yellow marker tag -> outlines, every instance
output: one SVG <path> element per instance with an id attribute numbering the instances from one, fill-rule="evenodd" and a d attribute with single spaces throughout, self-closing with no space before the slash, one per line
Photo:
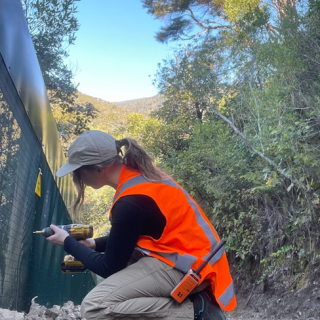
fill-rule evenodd
<path id="1" fill-rule="evenodd" d="M 41 196 L 41 178 L 42 172 L 41 174 L 41 169 L 39 169 L 39 173 L 37 179 L 35 190 L 35 192 L 40 198 Z"/>
<path id="2" fill-rule="evenodd" d="M 266 183 L 267 186 L 271 186 L 272 184 L 272 178 L 270 177 L 268 177 L 268 181 Z"/>

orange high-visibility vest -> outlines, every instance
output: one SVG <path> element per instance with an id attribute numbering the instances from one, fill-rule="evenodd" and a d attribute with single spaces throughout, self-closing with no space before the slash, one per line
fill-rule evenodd
<path id="1" fill-rule="evenodd" d="M 119 182 L 114 198 L 114 205 L 122 196 L 138 194 L 150 196 L 155 201 L 166 220 L 166 224 L 163 233 L 159 239 L 154 239 L 150 236 L 141 235 L 138 240 L 136 249 L 149 256 L 155 257 L 175 268 L 185 273 L 191 269 L 195 270 L 205 261 L 207 256 L 213 251 L 220 241 L 216 231 L 194 199 L 175 181 L 165 174 L 162 182 L 152 182 L 144 178 L 140 172 L 123 165 L 120 173 Z M 220 306 L 226 311 L 232 311 L 236 305 L 236 300 L 233 282 L 230 273 L 226 255 L 223 246 L 217 253 L 201 271 L 201 281 L 209 280 L 215 297 Z M 109 213 L 112 214 L 112 207 Z"/>

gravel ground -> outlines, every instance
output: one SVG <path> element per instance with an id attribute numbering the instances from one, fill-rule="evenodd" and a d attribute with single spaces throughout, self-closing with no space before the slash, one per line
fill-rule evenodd
<path id="1" fill-rule="evenodd" d="M 295 292 L 277 292 L 270 291 L 264 294 L 258 287 L 253 291 L 246 295 L 245 293 L 237 296 L 238 300 L 237 308 L 232 312 L 227 314 L 227 320 L 320 320 L 320 288 L 317 281 L 307 285 L 303 288 Z M 29 314 L 4 309 L 0 309 L 0 320 L 83 320 L 80 316 L 80 306 L 76 306 L 70 301 L 61 306 L 54 306 L 51 308 L 47 308 L 38 304 L 35 296 L 32 300 Z"/>

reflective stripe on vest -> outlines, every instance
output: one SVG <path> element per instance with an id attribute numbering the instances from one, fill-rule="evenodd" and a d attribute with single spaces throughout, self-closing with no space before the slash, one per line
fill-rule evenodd
<path id="1" fill-rule="evenodd" d="M 188 254 L 184 254 L 183 256 L 178 253 L 174 252 L 175 253 L 171 253 L 155 252 L 159 255 L 169 260 L 173 263 L 175 268 L 185 273 L 187 273 L 191 268 L 194 263 L 197 259 L 197 257 Z M 137 245 L 137 250 L 144 253 L 144 254 L 149 255 L 152 251 L 144 249 L 138 246 Z"/>
<path id="2" fill-rule="evenodd" d="M 201 227 L 208 238 L 211 244 L 211 253 L 218 244 L 216 239 L 209 226 L 199 211 L 195 201 L 190 198 L 188 193 L 182 188 L 173 180 L 169 178 L 161 181 L 161 183 L 180 189 L 186 197 L 189 204 L 196 213 L 196 219 L 200 227 Z M 186 272 L 190 270 L 192 265 L 199 258 L 188 254 L 184 254 L 183 256 L 178 253 L 171 253 L 155 252 L 162 256 L 171 261 L 176 269 Z M 132 178 L 123 183 L 119 191 L 115 196 L 113 202 L 117 202 L 116 201 L 121 193 L 130 188 L 139 184 L 148 183 L 153 183 L 146 179 L 141 175 Z M 216 263 L 220 259 L 224 253 L 224 248 L 222 247 L 216 254 L 215 256 L 210 259 L 208 263 L 212 265 Z M 139 246 L 138 250 L 148 255 L 150 254 L 150 251 L 144 249 Z M 210 253 L 210 251 L 206 256 L 202 257 L 202 260 L 206 260 Z"/>
<path id="3" fill-rule="evenodd" d="M 234 296 L 234 283 L 232 282 L 225 291 L 218 299 L 221 304 L 225 307 L 229 306 L 228 305 L 231 301 Z"/>

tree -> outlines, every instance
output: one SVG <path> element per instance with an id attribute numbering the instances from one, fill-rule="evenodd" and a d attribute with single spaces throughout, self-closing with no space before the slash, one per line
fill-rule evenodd
<path id="1" fill-rule="evenodd" d="M 58 125 L 58 130 L 62 132 L 61 136 L 64 148 L 71 138 L 88 129 L 88 123 L 98 114 L 91 104 L 76 104 L 75 99 L 77 95 L 77 86 L 73 81 L 74 75 L 73 71 L 66 65 L 65 60 L 68 56 L 68 47 L 74 43 L 79 26 L 79 22 L 75 16 L 77 9 L 76 3 L 80 0 L 21 0 L 29 29 L 34 46 L 47 90 L 47 94 Z"/>
<path id="2" fill-rule="evenodd" d="M 241 29 L 237 21 L 246 21 L 256 27 L 264 25 L 270 30 L 270 24 L 266 21 L 267 9 L 266 5 L 260 5 L 259 0 L 243 0 L 239 1 L 231 0 L 220 0 L 216 1 L 204 0 L 173 0 L 169 1 L 157 0 L 142 0 L 143 6 L 147 9 L 148 13 L 159 19 L 166 21 L 166 25 L 156 34 L 156 39 L 161 42 L 166 42 L 170 40 L 191 39 L 202 34 L 207 35 L 218 32 L 230 31 L 239 33 Z"/>
<path id="3" fill-rule="evenodd" d="M 80 102 L 76 99 L 73 104 L 69 103 L 65 103 L 62 108 L 61 102 L 55 103 L 51 102 L 51 109 L 56 123 L 63 149 L 66 155 L 70 144 L 70 141 L 75 139 L 79 135 L 85 131 L 89 130 L 89 126 L 91 122 L 98 114 L 97 109 L 89 102 Z"/>
<path id="4" fill-rule="evenodd" d="M 63 61 L 68 55 L 67 47 L 73 44 L 76 38 L 75 34 L 79 28 L 79 23 L 75 16 L 77 11 L 76 2 L 80 0 L 22 0 L 22 3 L 32 40 L 36 51 L 40 66 L 47 89 L 54 90 L 59 90 L 65 94 L 69 94 L 74 93 L 76 88 L 72 81 L 73 76 L 72 72 Z"/>
<path id="5" fill-rule="evenodd" d="M 43 76 L 47 89 L 60 91 L 61 97 L 66 96 L 75 92 L 76 86 L 72 83 L 73 75 L 72 71 L 65 65 L 64 60 L 68 55 L 67 47 L 73 44 L 76 38 L 75 35 L 79 28 L 79 23 L 75 15 L 77 11 L 76 2 L 80 0 L 22 0 L 22 2 L 27 22 Z"/>
<path id="6" fill-rule="evenodd" d="M 214 38 L 201 43 L 197 43 L 190 45 L 185 45 L 185 48 L 181 48 L 175 52 L 174 58 L 166 61 L 161 65 L 159 65 L 158 72 L 155 82 L 158 88 L 159 92 L 164 94 L 165 100 L 162 107 L 154 113 L 169 122 L 177 117 L 181 117 L 181 120 L 188 122 L 191 119 L 197 119 L 201 124 L 209 106 L 206 100 L 208 93 L 215 90 L 217 79 L 217 67 L 219 64 L 219 52 L 216 50 L 217 42 Z"/>

